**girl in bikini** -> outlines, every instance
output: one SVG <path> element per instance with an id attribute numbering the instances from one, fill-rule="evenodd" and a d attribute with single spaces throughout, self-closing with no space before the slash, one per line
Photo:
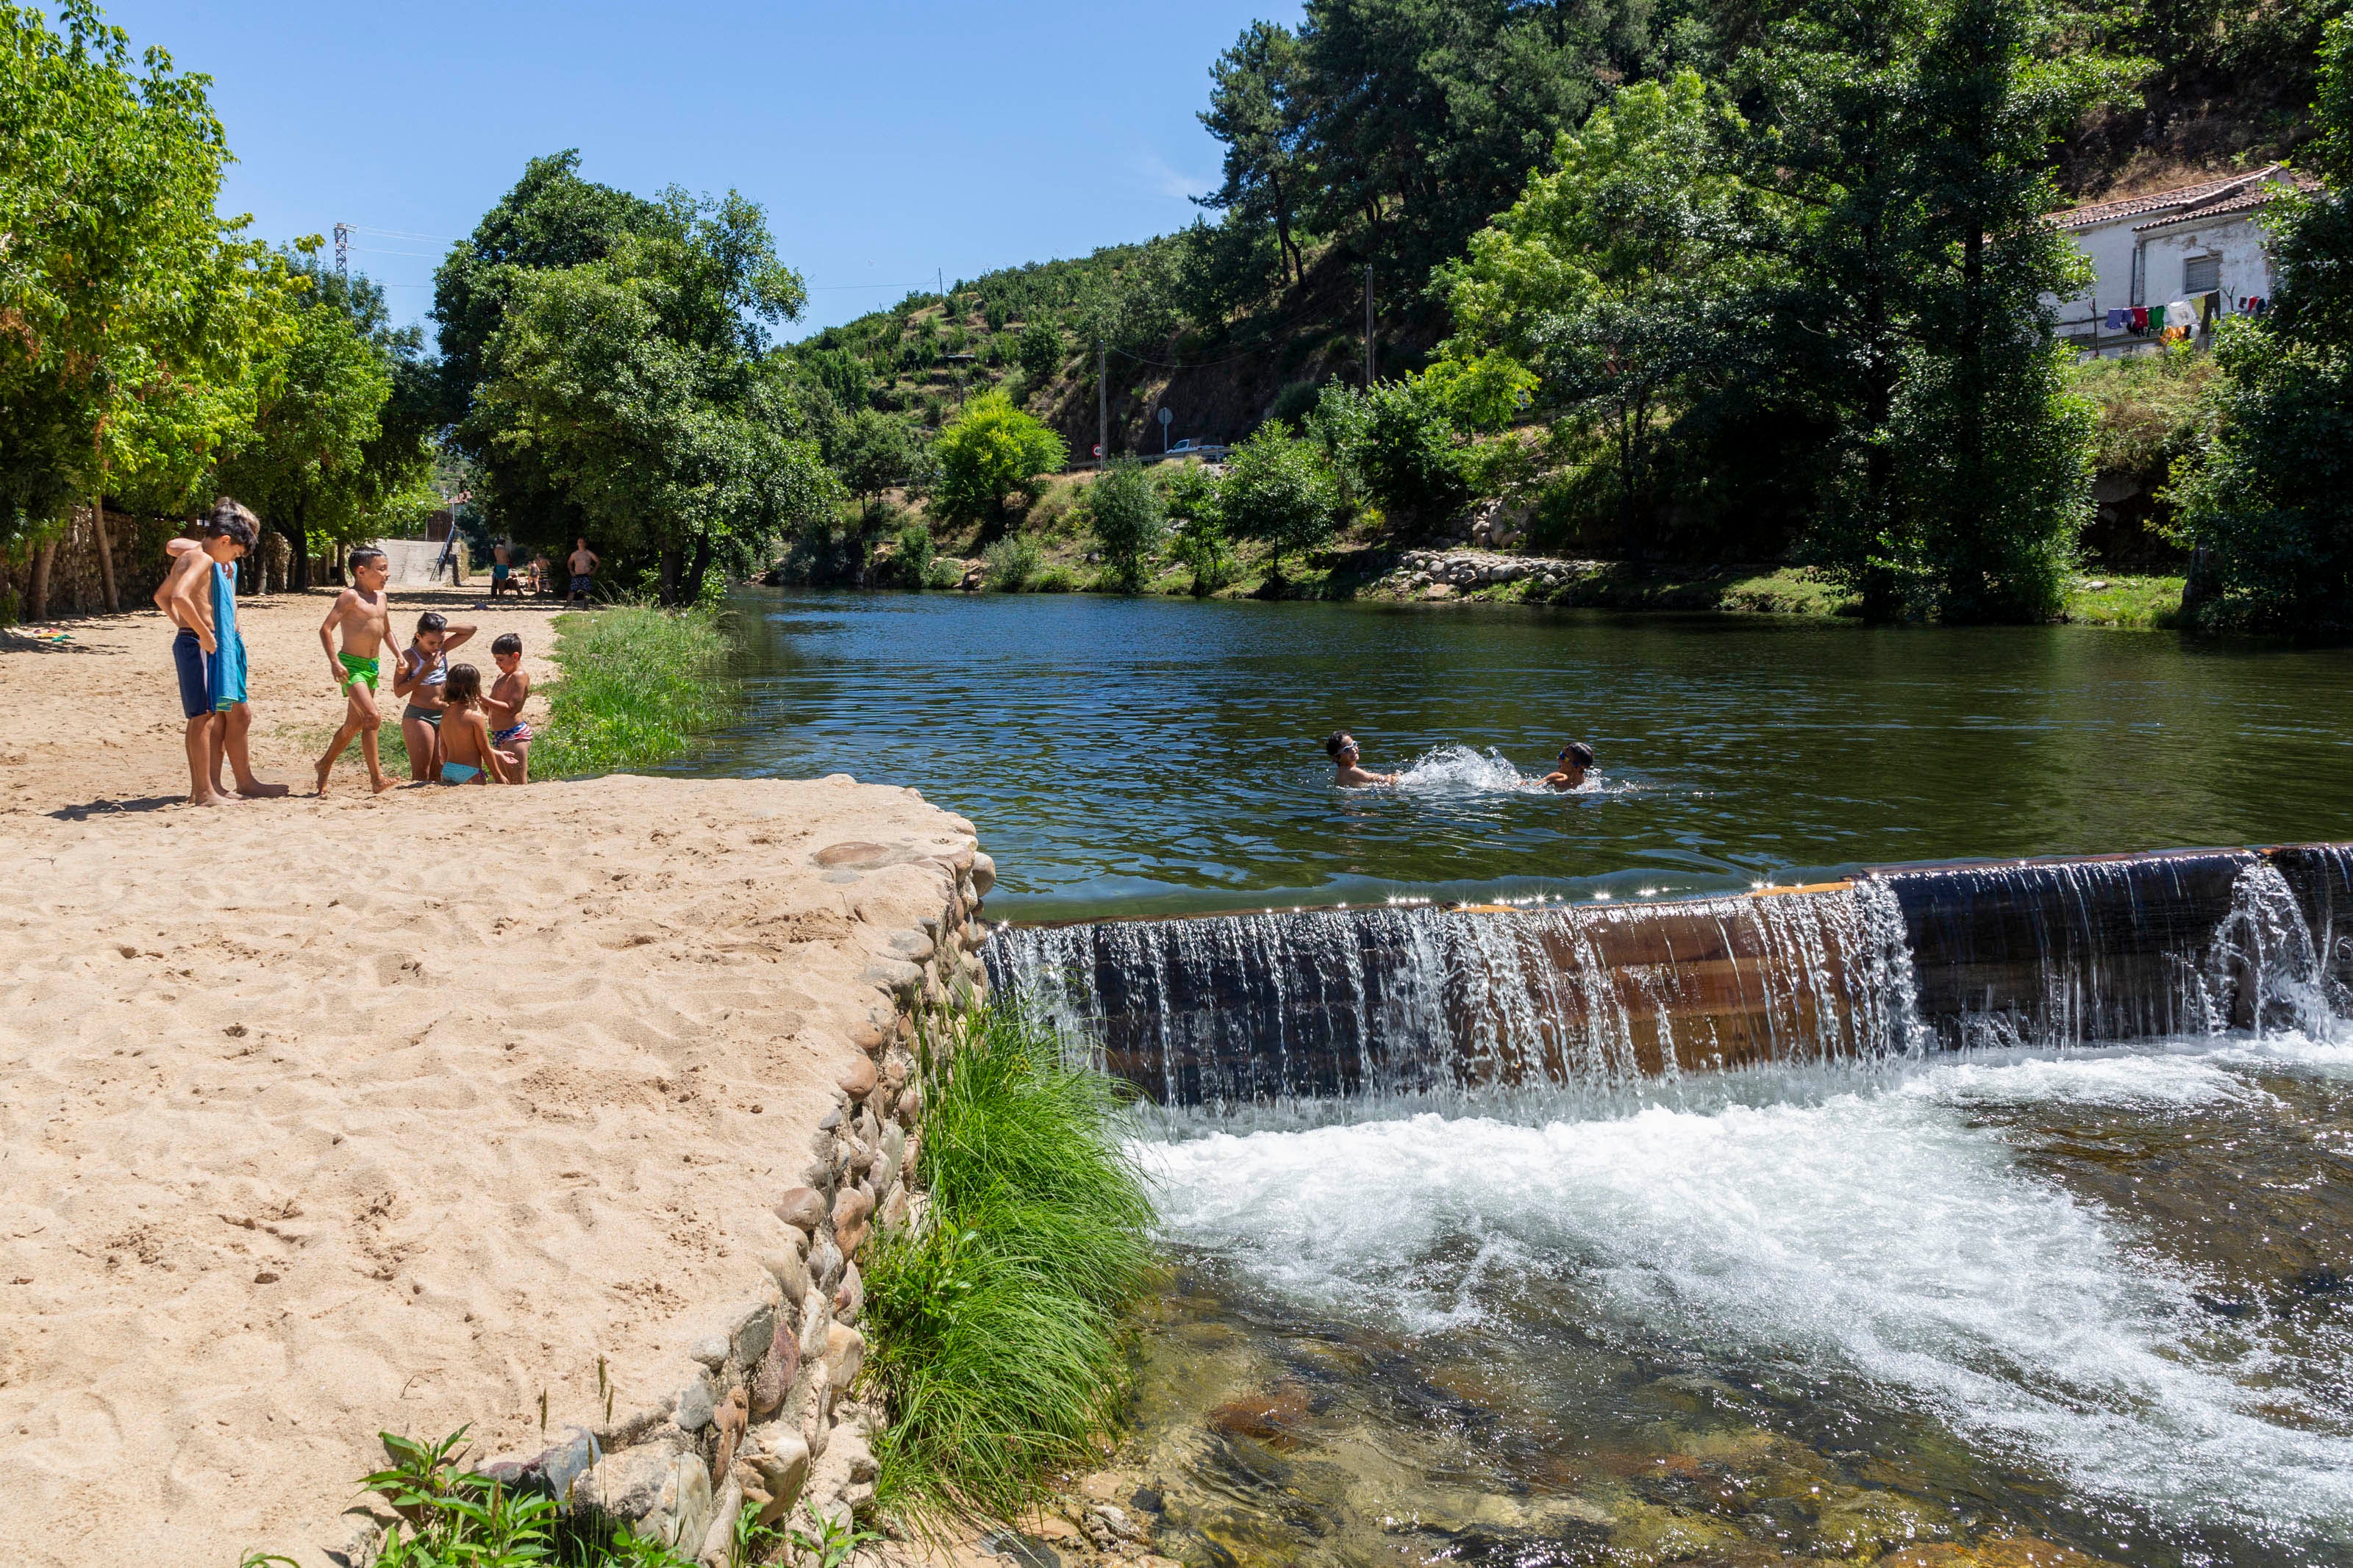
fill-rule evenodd
<path id="1" fill-rule="evenodd" d="M 438 731 L 445 700 L 443 693 L 449 672 L 447 654 L 470 638 L 477 629 L 473 625 L 450 626 L 440 613 L 427 611 L 419 616 L 411 644 L 402 653 L 394 685 L 394 695 L 406 700 L 401 717 L 403 739 L 409 755 L 412 780 L 422 781 L 438 777 L 441 757 Z"/>
<path id="2" fill-rule="evenodd" d="M 439 732 L 441 745 L 440 779 L 445 784 L 513 783 L 507 773 L 512 761 L 493 745 L 485 712 L 479 669 L 470 664 L 461 664 L 448 669 L 443 689 L 444 704 Z"/>

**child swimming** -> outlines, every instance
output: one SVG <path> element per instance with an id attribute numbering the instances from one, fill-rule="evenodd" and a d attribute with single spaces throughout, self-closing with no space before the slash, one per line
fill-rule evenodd
<path id="1" fill-rule="evenodd" d="M 1573 741 L 1566 744 L 1558 754 L 1556 771 L 1546 776 L 1542 783 L 1553 789 L 1565 792 L 1578 788 L 1586 780 L 1588 773 L 1595 764 L 1595 754 L 1591 747 L 1584 742 Z"/>
<path id="2" fill-rule="evenodd" d="M 485 714 L 479 669 L 469 663 L 449 668 L 443 687 L 444 704 L 439 730 L 441 754 L 438 774 L 444 784 L 507 783 L 508 758 L 494 747 Z"/>
<path id="3" fill-rule="evenodd" d="M 1345 731 L 1338 731 L 1327 737 L 1324 747 L 1335 766 L 1335 783 L 1342 786 L 1357 786 L 1372 784 L 1395 784 L 1398 775 L 1373 773 L 1359 766 L 1360 750 L 1353 736 Z"/>

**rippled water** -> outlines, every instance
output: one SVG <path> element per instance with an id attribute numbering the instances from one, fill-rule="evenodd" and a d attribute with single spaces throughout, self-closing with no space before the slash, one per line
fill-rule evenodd
<path id="1" fill-rule="evenodd" d="M 1025 920 L 1376 899 L 1401 890 L 1470 896 L 1719 891 L 1791 873 L 1896 860 L 2337 838 L 2349 834 L 2343 784 L 2353 747 L 2353 656 L 2068 628 L 1885 628 L 1758 617 L 1636 617 L 1549 610 L 1122 600 L 1092 596 L 760 593 L 738 597 L 752 705 L 747 723 L 683 765 L 700 772 L 806 775 L 833 771 L 918 788 L 974 819 L 1005 874 L 994 912 Z M 1406 773 L 1398 789 L 1335 790 L 1319 741 L 1340 725 L 1357 731 L 1370 767 Z M 1571 736 L 1596 746 L 1602 770 L 1592 785 L 1566 798 L 1533 786 Z"/>
<path id="2" fill-rule="evenodd" d="M 1216 1562 L 1761 1562 L 1756 1552 L 1847 1558 L 1922 1542 L 2054 1542 L 2109 1561 L 2159 1563 L 2353 1562 L 2353 1317 L 2344 1285 L 2353 1144 L 2353 1047 L 2295 1037 L 2055 1057 L 1984 1056 L 1830 1071 L 1737 1075 L 1625 1097 L 1493 1102 L 1469 1113 L 1397 1116 L 1376 1105 L 1318 1127 L 1179 1120 L 1138 1150 L 1156 1173 L 1185 1275 L 1147 1341 L 1138 1462 L 1169 1542 Z"/>

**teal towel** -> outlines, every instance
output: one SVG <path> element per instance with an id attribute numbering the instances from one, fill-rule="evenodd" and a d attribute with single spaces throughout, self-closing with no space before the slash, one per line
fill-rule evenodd
<path id="1" fill-rule="evenodd" d="M 215 562 L 213 580 L 213 606 L 216 649 L 210 662 L 212 706 L 216 712 L 248 700 L 245 648 L 237 626 L 235 568 Z"/>

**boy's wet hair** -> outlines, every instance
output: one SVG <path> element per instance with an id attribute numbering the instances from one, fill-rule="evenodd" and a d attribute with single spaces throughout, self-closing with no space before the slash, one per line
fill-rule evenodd
<path id="1" fill-rule="evenodd" d="M 1335 760 L 1343 749 L 1353 742 L 1353 738 L 1346 731 L 1335 731 L 1323 742 L 1328 756 Z"/>
<path id="2" fill-rule="evenodd" d="M 241 504 L 229 498 L 224 497 L 218 499 L 205 521 L 202 531 L 206 538 L 227 538 L 249 551 L 257 542 L 259 524 L 255 515 Z"/>
<path id="3" fill-rule="evenodd" d="M 374 546 L 361 546 L 351 552 L 347 561 L 348 570 L 353 574 L 371 562 L 386 560 L 385 552 Z"/>
<path id="4" fill-rule="evenodd" d="M 491 644 L 491 652 L 496 656 L 513 655 L 520 656 L 522 652 L 522 643 L 519 635 L 512 632 L 500 635 Z"/>
<path id="5" fill-rule="evenodd" d="M 1585 742 L 1573 741 L 1567 743 L 1562 750 L 1561 758 L 1581 770 L 1592 767 L 1595 760 L 1595 754 L 1591 747 Z"/>
<path id="6" fill-rule="evenodd" d="M 445 616 L 438 612 L 427 611 L 421 614 L 417 622 L 416 630 L 417 634 L 444 632 L 448 623 Z"/>
<path id="7" fill-rule="evenodd" d="M 459 663 L 449 668 L 444 689 L 444 701 L 449 705 L 471 704 L 480 700 L 481 692 L 480 669 L 470 663 Z"/>

